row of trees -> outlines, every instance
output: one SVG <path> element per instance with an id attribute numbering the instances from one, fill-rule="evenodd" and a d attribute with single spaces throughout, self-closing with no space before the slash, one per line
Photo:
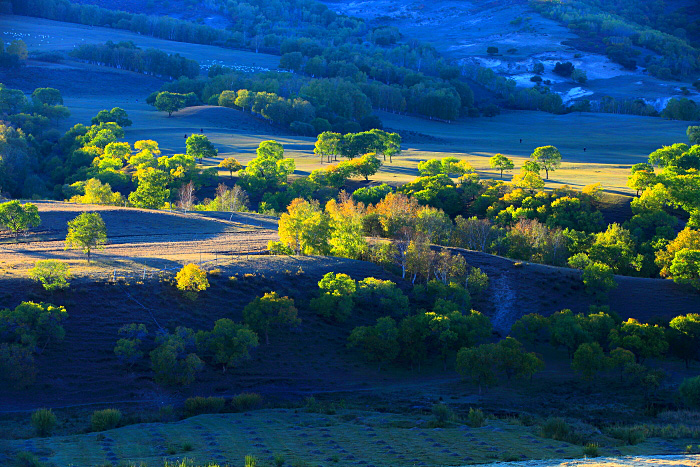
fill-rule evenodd
<path id="1" fill-rule="evenodd" d="M 546 2 L 532 2 L 537 11 L 548 17 L 564 22 L 569 27 L 584 35 L 595 35 L 601 39 L 601 45 L 608 44 L 604 51 L 612 60 L 617 61 L 629 68 L 633 68 L 637 65 L 634 59 L 639 54 L 635 52 L 635 47 L 642 47 L 656 53 L 646 55 L 646 66 L 650 73 L 663 79 L 670 79 L 675 76 L 680 77 L 689 76 L 700 69 L 697 52 L 686 40 L 637 23 L 638 15 L 635 14 L 632 21 L 616 15 L 618 5 L 611 5 L 598 1 L 577 1 L 565 4 Z M 608 8 L 608 11 L 602 11 L 598 8 Z"/>
<path id="2" fill-rule="evenodd" d="M 250 352 L 259 346 L 259 334 L 264 334 L 266 343 L 269 344 L 269 335 L 275 329 L 295 329 L 301 324 L 293 299 L 270 292 L 254 299 L 243 310 L 243 325 L 225 317 L 217 320 L 210 331 L 201 330 L 196 332 L 189 328 L 179 327 L 173 332 L 159 333 L 154 337 L 150 337 L 146 325 L 133 323 L 122 327 L 119 331 L 120 338 L 116 343 L 114 351 L 122 363 L 132 367 L 142 361 L 147 352 L 150 359 L 150 366 L 154 373 L 156 383 L 168 386 L 190 385 L 195 379 L 197 373 L 203 370 L 205 361 L 218 366 L 225 372 L 231 368 L 238 368 L 251 358 Z M 181 272 L 186 271 L 187 265 Z"/>
<path id="3" fill-rule="evenodd" d="M 115 43 L 108 41 L 105 45 L 91 44 L 83 44 L 71 51 L 70 55 L 76 58 L 94 64 L 111 67 L 173 79 L 183 76 L 190 78 L 196 78 L 200 72 L 199 62 L 185 58 L 177 54 L 169 54 L 153 48 L 142 50 L 130 41 Z"/>

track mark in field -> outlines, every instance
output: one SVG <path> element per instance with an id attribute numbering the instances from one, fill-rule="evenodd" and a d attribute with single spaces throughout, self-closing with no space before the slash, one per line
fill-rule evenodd
<path id="1" fill-rule="evenodd" d="M 516 299 L 516 293 L 511 285 L 511 281 L 507 273 L 503 273 L 491 281 L 491 298 L 494 305 L 495 311 L 491 321 L 495 329 L 505 335 L 509 332 L 510 328 L 515 320 L 514 311 Z"/>

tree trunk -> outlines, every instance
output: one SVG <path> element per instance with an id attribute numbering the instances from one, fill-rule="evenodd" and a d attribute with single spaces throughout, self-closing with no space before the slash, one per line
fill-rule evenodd
<path id="1" fill-rule="evenodd" d="M 87 251 L 87 261 L 89 265 L 90 263 L 90 258 L 91 252 L 89 248 Z"/>

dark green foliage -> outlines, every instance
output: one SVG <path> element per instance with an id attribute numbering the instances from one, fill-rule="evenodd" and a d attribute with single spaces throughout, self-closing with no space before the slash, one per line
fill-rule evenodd
<path id="1" fill-rule="evenodd" d="M 684 403 L 691 407 L 696 409 L 700 408 L 700 376 L 696 377 L 690 378 L 684 380 L 679 389 L 679 393 Z"/>
<path id="2" fill-rule="evenodd" d="M 363 203 L 366 205 L 375 204 L 382 200 L 387 194 L 393 191 L 392 187 L 386 184 L 381 184 L 381 185 L 369 187 L 363 187 L 356 190 L 351 194 L 354 201 Z"/>
<path id="3" fill-rule="evenodd" d="M 194 351 L 195 347 L 195 337 L 193 331 L 179 326 L 174 333 L 159 336 L 156 341 L 157 347 L 150 354 L 151 366 L 155 374 L 156 383 L 168 386 L 188 385 L 193 382 L 197 374 L 203 367 L 203 363 Z"/>
<path id="4" fill-rule="evenodd" d="M 102 123 L 111 122 L 115 123 L 121 127 L 132 126 L 132 121 L 128 117 L 126 111 L 118 107 L 115 107 L 110 110 L 103 110 L 99 111 L 97 115 L 91 119 L 91 125 L 98 125 Z"/>
<path id="5" fill-rule="evenodd" d="M 49 436 L 55 428 L 57 424 L 57 418 L 51 409 L 41 408 L 43 409 L 38 409 L 32 413 L 31 420 L 32 425 L 39 436 Z"/>
<path id="6" fill-rule="evenodd" d="M 378 364 L 379 368 L 384 364 L 390 363 L 398 356 L 400 349 L 398 339 L 399 332 L 396 326 L 396 322 L 390 317 L 378 318 L 376 326 L 365 326 L 357 327 L 353 330 L 348 338 L 348 347 L 355 347 L 360 349 L 366 361 Z"/>
<path id="7" fill-rule="evenodd" d="M 409 299 L 397 286 L 395 282 L 368 277 L 357 283 L 357 289 L 355 295 L 355 300 L 357 305 L 367 311 L 382 315 L 391 315 L 399 317 L 406 315 L 409 311 Z"/>
<path id="8" fill-rule="evenodd" d="M 203 331 L 196 332 L 196 342 L 198 351 L 216 364 L 221 365 L 225 372 L 227 368 L 236 367 L 250 359 L 250 351 L 257 347 L 259 343 L 257 334 L 246 326 L 235 322 L 226 318 L 216 320 L 213 330 L 209 332 Z"/>
<path id="9" fill-rule="evenodd" d="M 221 397 L 204 397 L 198 396 L 186 399 L 184 405 L 184 410 L 188 416 L 203 414 L 219 413 L 223 411 L 225 406 L 225 400 Z"/>
<path id="10" fill-rule="evenodd" d="M 342 273 L 336 274 L 329 271 L 318 283 L 321 294 L 320 296 L 311 300 L 311 308 L 326 319 L 337 321 L 344 321 L 349 318 L 353 310 L 354 302 L 353 298 L 357 288 L 356 281 L 347 275 Z"/>
<path id="11" fill-rule="evenodd" d="M 231 405 L 234 412 L 245 412 L 250 410 L 254 410 L 258 408 L 262 405 L 262 398 L 259 394 L 255 393 L 242 393 L 235 396 L 231 399 Z"/>
<path id="12" fill-rule="evenodd" d="M 299 325 L 301 322 L 297 315 L 297 310 L 294 305 L 294 300 L 287 297 L 281 297 L 276 292 L 267 293 L 262 297 L 257 297 L 244 308 L 243 313 L 243 319 L 245 323 L 257 332 L 264 333 L 266 341 L 269 345 L 269 332 L 272 327 L 278 327 L 293 328 Z"/>
<path id="13" fill-rule="evenodd" d="M 103 431 L 112 429 L 118 427 L 122 417 L 121 411 L 117 409 L 106 409 L 94 411 L 91 417 L 91 431 Z"/>

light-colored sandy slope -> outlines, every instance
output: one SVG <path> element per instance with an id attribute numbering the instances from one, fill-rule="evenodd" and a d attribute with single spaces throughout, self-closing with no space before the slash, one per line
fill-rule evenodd
<path id="1" fill-rule="evenodd" d="M 695 467 L 700 466 L 700 456 L 696 455 L 659 455 L 655 456 L 633 456 L 617 458 L 598 458 L 567 460 L 548 460 L 534 461 L 512 462 L 503 462 L 488 464 L 489 467 L 574 467 L 578 466 L 585 467 Z"/>

